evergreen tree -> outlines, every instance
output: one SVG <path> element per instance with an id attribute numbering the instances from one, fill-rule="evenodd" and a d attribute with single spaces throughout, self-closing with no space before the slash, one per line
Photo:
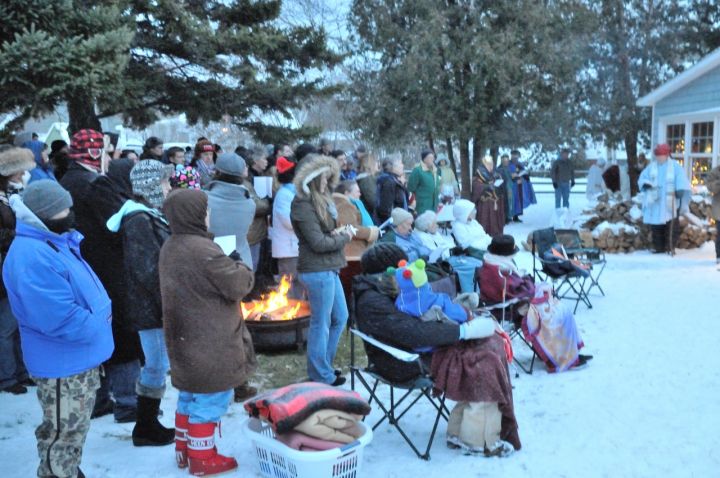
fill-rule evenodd
<path id="1" fill-rule="evenodd" d="M 429 0 L 404 1 L 356 0 L 352 6 L 351 21 L 355 29 L 351 48 L 358 61 L 353 75 L 352 96 L 357 108 L 354 123 L 365 130 L 370 139 L 381 142 L 405 141 L 408 137 L 423 138 L 431 144 L 436 137 L 459 145 L 463 193 L 469 195 L 471 176 L 484 150 L 498 146 L 500 141 L 514 145 L 529 141 L 553 142 L 570 133 L 563 126 L 573 127 L 561 105 L 569 104 L 576 71 L 581 65 L 574 40 L 581 28 L 581 7 L 574 1 L 537 2 L 528 0 L 515 1 Z"/>
<path id="2" fill-rule="evenodd" d="M 30 0 L 36 8 L 43 7 L 43 22 L 34 28 L 38 33 L 58 44 L 66 33 L 75 34 L 125 61 L 122 65 L 103 56 L 103 63 L 115 74 L 112 80 L 93 72 L 85 76 L 92 81 L 92 89 L 68 88 L 54 79 L 39 84 L 37 77 L 17 79 L 18 98 L 25 97 L 25 103 L 33 102 L 33 93 L 41 84 L 63 93 L 43 104 L 53 107 L 63 99 L 67 101 L 72 131 L 81 127 L 99 126 L 99 118 L 122 114 L 128 124 L 138 127 L 148 126 L 162 115 L 185 113 L 189 123 L 214 121 L 227 118 L 240 127 L 253 131 L 261 141 L 275 140 L 282 136 L 302 137 L 317 134 L 312 128 L 292 131 L 282 127 L 266 127 L 262 121 L 263 115 L 271 113 L 289 117 L 289 111 L 310 97 L 332 91 L 323 79 L 322 70 L 339 62 L 340 57 L 328 49 L 324 31 L 304 26 L 280 27 L 277 20 L 283 2 L 279 0 L 202 1 L 198 0 L 123 0 L 91 3 L 107 3 L 117 15 L 103 23 L 95 23 L 83 1 Z M 35 15 L 27 12 L 27 3 L 14 0 L 3 6 L 4 23 L 18 17 L 17 27 L 29 29 Z M 12 40 L 3 47 L 3 52 L 15 52 L 11 60 L 34 52 L 27 44 Z M 51 62 L 44 60 L 38 74 L 56 70 L 63 77 L 71 66 L 65 61 Z M 107 26 L 118 27 L 130 44 L 102 40 L 113 32 Z M 96 36 L 72 22 L 71 18 L 100 32 Z M 6 111 L 12 108 L 12 104 L 0 103 L 0 110 Z"/>

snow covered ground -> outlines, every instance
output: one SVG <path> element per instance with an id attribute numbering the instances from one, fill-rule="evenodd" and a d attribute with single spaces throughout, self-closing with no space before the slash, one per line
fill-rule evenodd
<path id="1" fill-rule="evenodd" d="M 432 477 L 714 477 L 720 468 L 720 373 L 716 351 L 720 325 L 717 296 L 720 273 L 715 270 L 713 246 L 709 243 L 699 250 L 679 251 L 676 257 L 639 252 L 628 255 L 611 255 L 602 282 L 608 297 L 592 296 L 594 309 L 579 308 L 576 317 L 587 346 L 585 352 L 596 356 L 587 369 L 549 376 L 540 365 L 531 377 L 522 373 L 514 382 L 515 407 L 524 449 L 506 459 L 469 457 L 446 448 L 444 441 L 445 424 L 441 424 L 429 463 L 417 459 L 398 434 L 387 426 L 380 427 L 365 452 L 363 476 L 404 478 L 425 476 Z M 83 457 L 83 469 L 88 477 L 180 477 L 188 474 L 175 468 L 172 447 L 137 449 L 130 442 L 131 424 L 115 424 L 110 416 L 93 421 Z M 37 462 L 33 432 L 41 414 L 33 392 L 20 396 L 0 394 L 0 468 L 7 477 L 34 477 Z M 241 405 L 233 404 L 223 423 L 223 437 L 219 441 L 219 449 L 236 457 L 241 467 L 233 476 L 259 477 L 250 442 L 241 432 L 245 419 Z M 532 229 L 550 226 L 554 201 L 551 194 L 539 194 L 539 202 L 523 216 L 524 223 L 511 225 L 507 230 L 521 242 Z M 405 418 L 406 430 L 416 436 L 430 431 L 431 408 L 421 406 Z M 170 425 L 177 391 L 169 390 L 163 404 L 165 416 L 162 421 Z M 585 201 L 584 193 L 571 195 L 572 213 L 579 214 Z M 520 267 L 531 269 L 530 254 L 519 253 Z M 517 343 L 515 352 L 522 357 L 528 352 Z"/>

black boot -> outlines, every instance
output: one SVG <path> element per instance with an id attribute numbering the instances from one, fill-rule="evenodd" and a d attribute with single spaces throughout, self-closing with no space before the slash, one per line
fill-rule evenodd
<path id="1" fill-rule="evenodd" d="M 133 446 L 162 446 L 174 443 L 175 439 L 175 428 L 165 428 L 157 419 L 160 402 L 160 399 L 157 399 L 138 395 L 137 400 L 137 421 L 132 433 Z"/>

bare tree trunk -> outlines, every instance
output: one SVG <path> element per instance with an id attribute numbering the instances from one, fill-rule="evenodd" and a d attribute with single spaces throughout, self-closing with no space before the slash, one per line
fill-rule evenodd
<path id="1" fill-rule="evenodd" d="M 471 176 L 479 169 L 484 150 L 484 147 L 482 143 L 482 139 L 477 135 L 473 140 L 472 161 L 472 165 Z M 472 182 L 472 176 L 471 179 Z"/>
<path id="2" fill-rule="evenodd" d="M 462 189 L 461 194 L 463 198 L 469 198 L 471 191 L 471 181 L 472 177 L 471 168 L 471 160 L 469 148 L 469 140 L 465 137 L 459 137 L 461 172 L 461 181 Z"/>
<path id="3" fill-rule="evenodd" d="M 625 134 L 624 142 L 627 155 L 627 165 L 630 184 L 631 196 L 638 194 L 638 180 L 639 176 L 637 168 L 637 131 L 632 131 Z"/>
<path id="4" fill-rule="evenodd" d="M 428 130 L 427 135 L 427 140 L 429 149 L 435 152 L 434 139 L 431 130 Z"/>
<path id="5" fill-rule="evenodd" d="M 82 129 L 92 129 L 98 131 L 102 131 L 101 124 L 94 108 L 94 103 L 91 98 L 78 95 L 67 96 L 67 106 L 69 118 L 68 132 L 71 136 L 76 132 Z"/>
<path id="6" fill-rule="evenodd" d="M 449 162 L 452 169 L 456 176 L 458 171 L 454 153 L 452 140 L 449 135 L 446 139 L 446 145 L 448 157 Z"/>

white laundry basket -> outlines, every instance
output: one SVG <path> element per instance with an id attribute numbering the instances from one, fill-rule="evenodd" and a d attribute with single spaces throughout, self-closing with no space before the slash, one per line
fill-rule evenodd
<path id="1" fill-rule="evenodd" d="M 356 478 L 360 476 L 364 447 L 372 441 L 373 434 L 371 429 L 363 423 L 359 423 L 364 432 L 359 439 L 342 447 L 324 451 L 308 452 L 295 450 L 275 439 L 275 435 L 270 425 L 256 418 L 250 418 L 245 424 L 245 432 L 252 442 L 258 462 L 261 474 L 269 478 Z"/>

